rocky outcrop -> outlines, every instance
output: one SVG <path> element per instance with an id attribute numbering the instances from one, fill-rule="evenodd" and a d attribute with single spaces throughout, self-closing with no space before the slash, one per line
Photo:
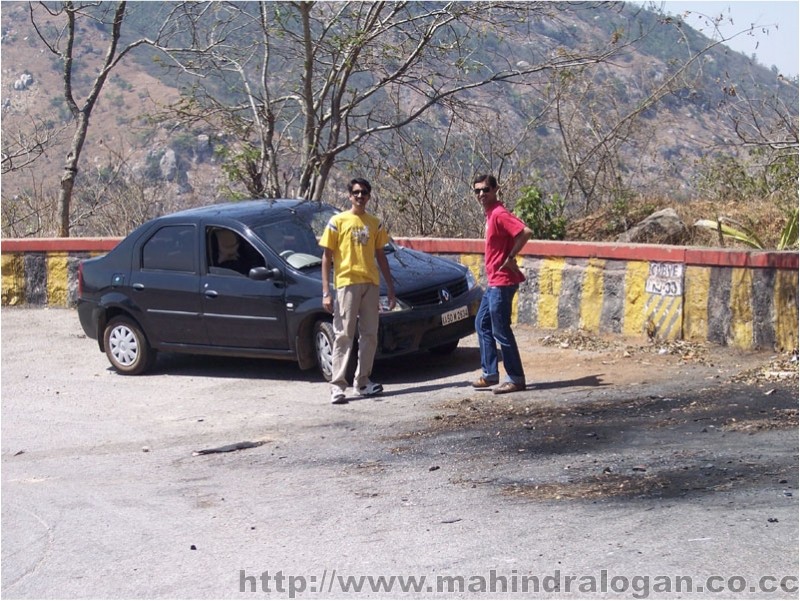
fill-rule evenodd
<path id="1" fill-rule="evenodd" d="M 682 221 L 675 210 L 668 208 L 655 212 L 617 238 L 618 242 L 665 244 L 677 245 L 686 243 L 690 236 L 690 230 Z"/>
<path id="2" fill-rule="evenodd" d="M 196 162 L 201 163 L 211 160 L 214 154 L 210 136 L 205 134 L 201 134 L 196 137 L 195 156 Z"/>
<path id="3" fill-rule="evenodd" d="M 171 149 L 167 149 L 162 156 L 159 164 L 162 178 L 167 181 L 172 181 L 176 178 L 178 164 L 175 151 Z"/>
<path id="4" fill-rule="evenodd" d="M 32 75 L 25 70 L 14 82 L 13 86 L 14 90 L 21 91 L 27 90 L 33 83 L 34 80 Z"/>

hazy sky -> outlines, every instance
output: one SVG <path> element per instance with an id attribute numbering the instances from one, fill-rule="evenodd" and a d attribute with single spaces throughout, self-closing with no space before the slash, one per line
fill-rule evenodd
<path id="1" fill-rule="evenodd" d="M 800 37 L 798 33 L 799 10 L 800 4 L 799 0 L 774 0 L 704 1 L 667 0 L 663 3 L 664 11 L 675 15 L 682 14 L 686 11 L 693 11 L 690 15 L 684 17 L 685 22 L 711 39 L 719 39 L 708 17 L 715 18 L 722 15 L 723 19 L 719 26 L 724 36 L 728 37 L 749 28 L 753 23 L 756 27 L 752 33 L 744 33 L 727 42 L 728 46 L 749 56 L 755 54 L 759 63 L 768 68 L 775 65 L 782 74 L 788 77 L 797 76 L 800 51 Z"/>

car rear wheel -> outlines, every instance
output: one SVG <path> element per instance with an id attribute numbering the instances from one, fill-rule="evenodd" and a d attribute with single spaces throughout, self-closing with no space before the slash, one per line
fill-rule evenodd
<path id="1" fill-rule="evenodd" d="M 104 330 L 104 345 L 106 354 L 110 362 L 116 371 L 123 375 L 139 375 L 151 367 L 155 359 L 156 352 L 152 349 L 138 324 L 130 318 L 125 316 L 120 316 L 112 319 Z"/>

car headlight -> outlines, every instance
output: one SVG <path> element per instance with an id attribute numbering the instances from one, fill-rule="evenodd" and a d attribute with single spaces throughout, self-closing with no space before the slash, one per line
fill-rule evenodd
<path id="1" fill-rule="evenodd" d="M 412 309 L 411 307 L 402 301 L 396 298 L 396 303 L 394 309 L 389 310 L 389 301 L 388 296 L 380 296 L 379 303 L 379 309 L 381 313 L 392 312 L 404 311 Z"/>
<path id="2" fill-rule="evenodd" d="M 469 290 L 473 289 L 477 284 L 477 281 L 474 276 L 471 270 L 468 268 L 466 272 L 466 278 Z"/>

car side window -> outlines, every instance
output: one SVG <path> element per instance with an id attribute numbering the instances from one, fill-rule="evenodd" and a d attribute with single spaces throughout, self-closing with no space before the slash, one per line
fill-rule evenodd
<path id="1" fill-rule="evenodd" d="M 252 268 L 267 266 L 261 254 L 253 247 L 251 243 L 236 232 L 227 228 L 217 227 L 208 227 L 206 231 L 207 251 L 207 260 L 209 268 L 209 272 L 218 275 L 246 276 Z"/>
<path id="2" fill-rule="evenodd" d="M 142 269 L 190 272 L 194 272 L 196 264 L 195 256 L 197 246 L 195 242 L 195 227 L 191 225 L 177 225 L 160 228 L 142 247 Z"/>

